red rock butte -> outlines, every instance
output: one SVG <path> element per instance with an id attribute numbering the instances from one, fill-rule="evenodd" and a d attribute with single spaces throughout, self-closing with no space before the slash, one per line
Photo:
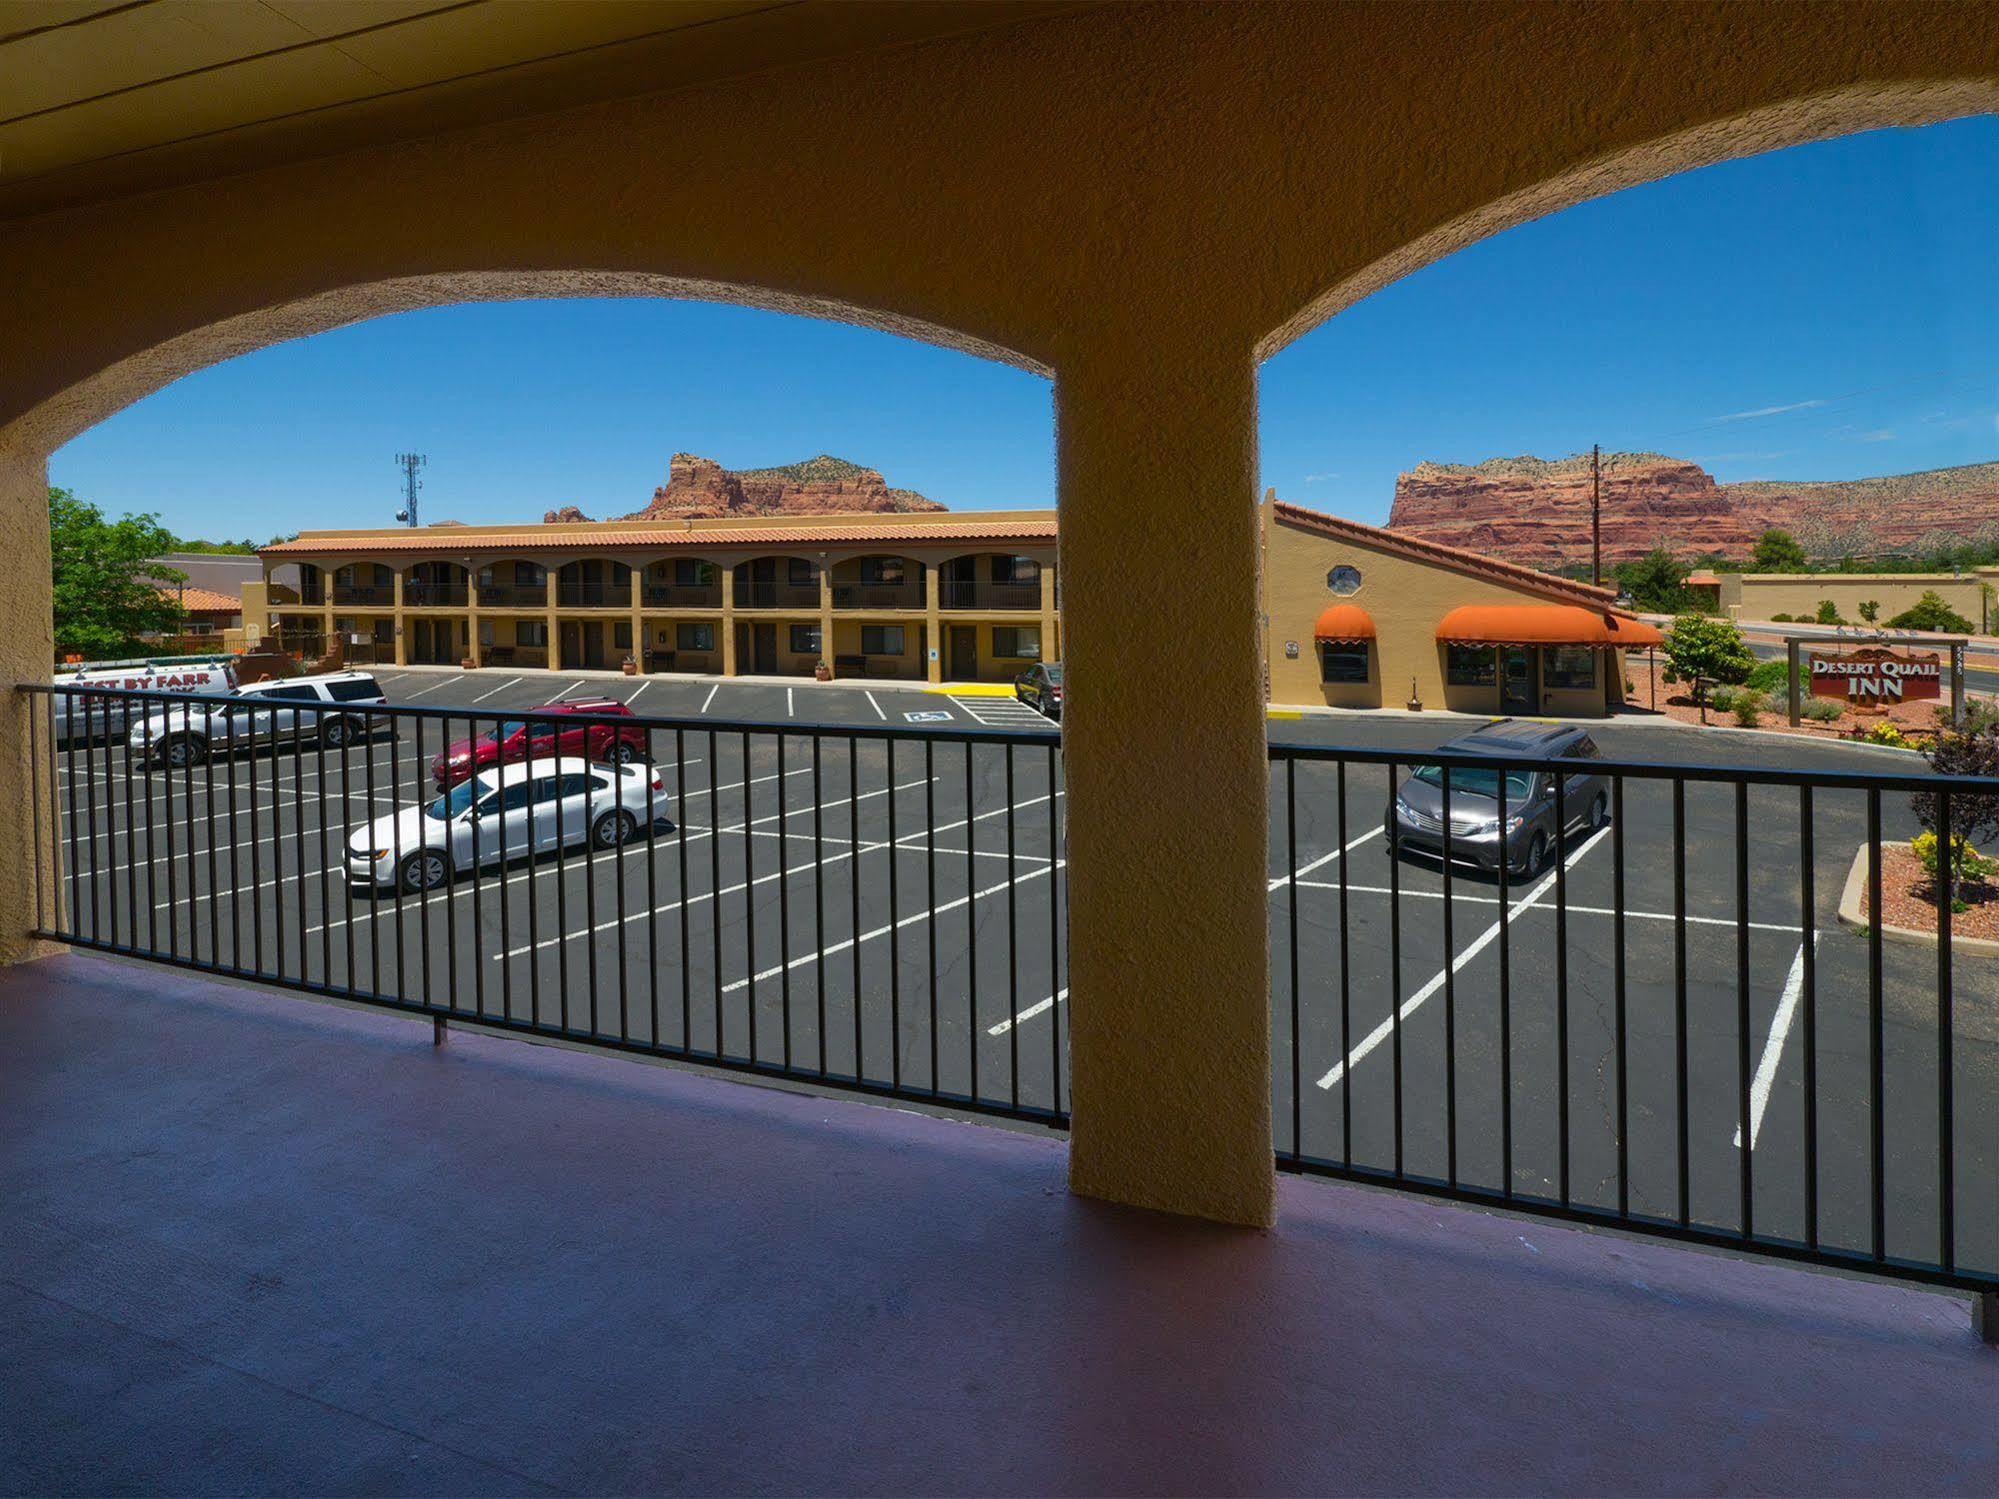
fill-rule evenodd
<path id="1" fill-rule="evenodd" d="M 1602 544 L 1605 563 L 1633 560 L 1659 546 L 1682 556 L 1746 557 L 1765 528 L 1786 529 L 1814 556 L 1925 554 L 1953 544 L 1999 540 L 1999 463 L 1986 463 L 1876 478 L 1844 481 L 1747 481 L 1720 485 L 1697 463 L 1654 453 L 1605 453 L 1602 458 Z M 1561 459 L 1495 458 L 1471 466 L 1423 462 L 1398 477 L 1388 526 L 1414 536 L 1544 568 L 1588 564 L 1591 554 L 1591 459 L 1587 453 Z"/>
<path id="2" fill-rule="evenodd" d="M 914 491 L 889 487 L 880 472 L 827 454 L 797 464 L 741 471 L 728 470 L 712 459 L 677 452 L 670 460 L 668 482 L 656 489 L 649 505 L 618 520 L 703 519 L 782 515 L 923 512 L 942 512 L 946 507 Z M 544 513 L 544 523 L 589 519 L 572 504 Z"/>

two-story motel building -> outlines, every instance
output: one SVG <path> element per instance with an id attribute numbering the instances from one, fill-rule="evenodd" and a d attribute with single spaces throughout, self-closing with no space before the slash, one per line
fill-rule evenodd
<path id="1" fill-rule="evenodd" d="M 316 653 L 333 634 L 368 645 L 376 661 L 537 669 L 618 669 L 629 659 L 640 673 L 811 676 L 822 663 L 831 675 L 930 681 L 1004 681 L 1061 652 L 1055 511 L 1037 510 L 924 515 L 874 514 L 308 532 L 262 550 L 265 582 L 245 587 L 245 632 L 274 634 L 291 650 Z M 1657 631 L 1612 606 L 1610 591 L 1279 502 L 1270 496 L 1261 508 L 1268 681 L 1273 703 L 1398 708 L 1410 699 L 1463 711 L 1597 716 L 1613 711 L 1623 700 L 1622 650 L 1658 643 Z"/>

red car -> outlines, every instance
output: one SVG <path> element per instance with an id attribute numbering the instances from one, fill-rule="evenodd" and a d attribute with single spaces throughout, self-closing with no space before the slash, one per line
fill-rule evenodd
<path id="1" fill-rule="evenodd" d="M 441 792 L 492 765 L 557 756 L 582 756 L 591 760 L 621 764 L 648 757 L 647 733 L 640 727 L 593 723 L 570 726 L 553 723 L 510 721 L 477 737 L 451 743 L 433 759 L 431 771 Z M 604 717 L 631 717 L 630 708 L 614 699 L 574 699 L 526 710 L 538 714 Z"/>

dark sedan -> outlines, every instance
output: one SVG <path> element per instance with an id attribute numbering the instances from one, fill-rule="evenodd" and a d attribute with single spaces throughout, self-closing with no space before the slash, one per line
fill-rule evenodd
<path id="1" fill-rule="evenodd" d="M 1063 668 L 1060 662 L 1037 665 L 1016 679 L 1015 694 L 1018 700 L 1050 718 L 1060 720 L 1062 711 L 1063 689 Z"/>

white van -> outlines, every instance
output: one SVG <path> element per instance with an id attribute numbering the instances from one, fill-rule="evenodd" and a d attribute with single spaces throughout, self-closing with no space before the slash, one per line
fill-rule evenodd
<path id="1" fill-rule="evenodd" d="M 58 687 L 75 687 L 226 695 L 237 690 L 234 663 L 226 658 L 160 664 L 141 662 L 55 673 L 54 684 Z M 129 724 L 141 722 L 153 709 L 144 702 L 116 699 L 77 699 L 63 693 L 52 694 L 55 742 L 64 746 L 74 739 L 123 738 Z"/>

